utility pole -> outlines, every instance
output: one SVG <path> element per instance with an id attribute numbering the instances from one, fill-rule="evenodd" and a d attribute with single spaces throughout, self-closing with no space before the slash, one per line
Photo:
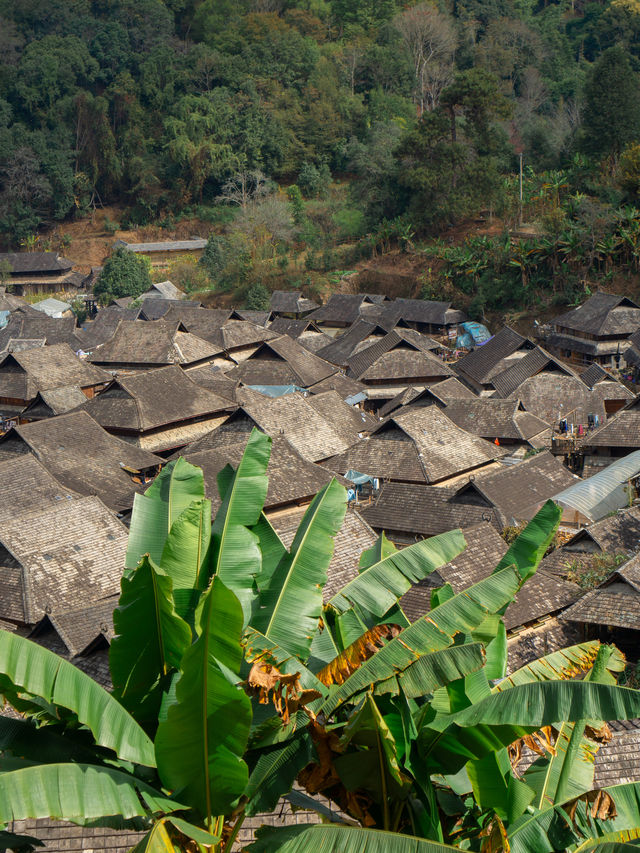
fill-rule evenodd
<path id="1" fill-rule="evenodd" d="M 519 224 L 521 228 L 523 221 L 523 152 L 519 152 Z"/>

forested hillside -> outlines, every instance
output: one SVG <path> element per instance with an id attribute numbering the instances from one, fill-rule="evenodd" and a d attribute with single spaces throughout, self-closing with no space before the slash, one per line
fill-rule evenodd
<path id="1" fill-rule="evenodd" d="M 0 240 L 6 249 L 32 244 L 39 229 L 86 215 L 98 205 L 120 205 L 125 225 L 171 224 L 188 215 L 221 227 L 235 222 L 209 251 L 206 269 L 192 272 L 192 289 L 243 283 L 246 290 L 265 280 L 250 271 L 268 256 L 279 275 L 288 269 L 292 247 L 303 247 L 305 271 L 340 269 L 365 252 L 403 247 L 480 211 L 488 211 L 508 227 L 519 222 L 518 155 L 523 152 L 525 167 L 524 216 L 536 222 L 535 235 L 516 244 L 497 237 L 455 248 L 436 244 L 425 266 L 425 293 L 440 293 L 452 281 L 474 295 L 477 309 L 531 304 L 547 289 L 565 302 L 584 289 L 585 278 L 636 272 L 640 217 L 635 207 L 640 181 L 640 97 L 640 0 L 537 2 L 533 0 L 451 0 L 413 5 L 395 0 L 67 0 L 0 0 Z M 357 248 L 347 255 L 334 251 L 349 241 Z"/>

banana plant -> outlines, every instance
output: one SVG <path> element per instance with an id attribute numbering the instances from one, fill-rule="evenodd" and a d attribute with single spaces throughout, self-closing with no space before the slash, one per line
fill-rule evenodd
<path id="1" fill-rule="evenodd" d="M 506 637 L 501 617 L 549 547 L 560 513 L 548 502 L 509 549 L 492 574 L 456 596 L 447 585 L 433 592 L 430 612 L 410 625 L 399 603 L 406 590 L 461 553 L 466 543 L 458 530 L 398 550 L 383 536 L 361 557 L 358 574 L 327 602 L 322 599 L 335 538 L 346 512 L 346 490 L 333 480 L 311 502 L 288 550 L 263 513 L 271 439 L 254 430 L 237 470 L 227 467 L 217 477 L 221 504 L 213 524 L 201 471 L 182 459 L 169 463 L 135 506 L 110 658 L 114 691 L 109 694 L 70 664 L 24 639 L 0 632 L 0 692 L 25 718 L 0 721 L 0 822 L 29 817 L 61 816 L 78 823 L 93 821 L 148 830 L 137 851 L 201 849 L 230 853 L 245 818 L 272 809 L 284 794 L 297 806 L 324 810 L 314 795 L 327 794 L 357 826 L 290 827 L 257 840 L 255 850 L 379 850 L 437 853 L 463 842 L 473 850 L 487 837 L 516 846 L 535 832 L 552 837 L 550 826 L 570 812 L 575 843 L 588 841 L 586 807 L 592 808 L 588 780 L 567 785 L 594 721 L 640 715 L 639 694 L 614 684 L 621 657 L 592 643 L 533 664 L 505 679 Z M 511 770 L 509 746 L 551 731 L 561 720 L 569 726 L 557 735 L 558 748 L 519 779 Z M 634 793 L 627 790 L 623 817 L 601 831 L 632 831 Z M 555 796 L 539 796 L 533 811 L 531 805 L 543 778 Z M 571 682 L 574 674 L 595 675 Z"/>

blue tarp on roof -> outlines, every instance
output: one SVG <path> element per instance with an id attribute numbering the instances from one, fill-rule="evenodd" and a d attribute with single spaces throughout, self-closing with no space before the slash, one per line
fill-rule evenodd
<path id="1" fill-rule="evenodd" d="M 492 336 L 486 326 L 474 321 L 468 321 L 461 324 L 462 328 L 470 335 L 475 345 L 479 346 L 487 342 Z"/>
<path id="2" fill-rule="evenodd" d="M 373 476 L 361 473 L 356 471 L 352 469 L 349 469 L 344 476 L 344 478 L 358 485 L 362 485 L 365 483 L 369 482 L 373 483 L 375 478 Z"/>
<path id="3" fill-rule="evenodd" d="M 10 315 L 10 311 L 6 310 L 2 310 L 4 311 L 0 311 L 0 329 L 6 327 Z"/>
<path id="4" fill-rule="evenodd" d="M 306 389 L 296 385 L 248 385 L 249 388 L 270 397 L 279 397 L 288 394 L 298 392 L 306 392 Z"/>

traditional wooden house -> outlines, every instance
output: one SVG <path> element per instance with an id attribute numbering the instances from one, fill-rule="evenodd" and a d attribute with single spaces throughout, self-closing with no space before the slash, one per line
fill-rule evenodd
<path id="1" fill-rule="evenodd" d="M 377 413 L 379 417 L 384 418 L 406 406 L 412 405 L 416 407 L 437 404 L 444 408 L 450 401 L 469 400 L 478 399 L 473 392 L 453 376 L 434 385 L 423 389 L 411 387 L 402 390 L 393 398 L 382 406 Z"/>
<path id="2" fill-rule="evenodd" d="M 8 264 L 10 268 L 9 277 L 4 286 L 12 293 L 18 296 L 59 292 L 76 289 L 84 282 L 85 275 L 72 272 L 73 262 L 63 257 L 56 252 L 23 252 L 19 253 L 0 253 L 0 263 L 4 262 Z"/>
<path id="3" fill-rule="evenodd" d="M 580 480 L 548 452 L 544 452 L 515 465 L 492 467 L 456 479 L 455 483 L 420 487 L 391 482 L 385 483 L 374 505 L 362 510 L 364 518 L 377 531 L 385 530 L 396 542 L 404 543 L 439 534 L 453 528 L 487 522 L 498 530 L 532 518 L 543 503 L 560 490 Z"/>
<path id="4" fill-rule="evenodd" d="M 78 386 L 68 386 L 38 392 L 34 400 L 23 409 L 19 416 L 19 420 L 26 423 L 56 416 L 70 411 L 80 406 L 87 401 L 87 397 Z"/>
<path id="5" fill-rule="evenodd" d="M 65 343 L 52 346 L 39 347 L 5 354 L 0 359 L 0 413 L 6 416 L 18 414 L 35 399 L 38 392 L 74 386 L 80 389 L 86 398 L 92 397 L 96 391 L 104 387 L 110 380 L 109 374 L 97 367 L 79 359 Z"/>
<path id="6" fill-rule="evenodd" d="M 297 320 L 284 317 L 278 317 L 270 323 L 269 330 L 278 336 L 283 335 L 287 335 L 312 352 L 316 353 L 333 340 L 313 322 L 305 319 Z"/>
<path id="7" fill-rule="evenodd" d="M 360 403 L 366 399 L 367 395 L 366 386 L 346 376 L 341 372 L 336 372 L 325 379 L 309 387 L 310 393 L 314 394 L 319 393 L 323 393 L 328 390 L 334 390 L 339 394 L 342 399 L 351 403 Z"/>
<path id="8" fill-rule="evenodd" d="M 461 381 L 467 385 L 478 394 L 488 394 L 494 391 L 493 377 L 505 371 L 521 359 L 525 357 L 527 353 L 535 348 L 535 344 L 506 325 L 495 335 L 482 345 L 471 351 L 456 363 L 455 370 Z"/>
<path id="9" fill-rule="evenodd" d="M 543 371 L 522 382 L 506 399 L 520 400 L 527 411 L 556 427 L 561 419 L 565 419 L 576 427 L 581 425 L 585 428 L 597 418 L 598 422 L 602 423 L 634 397 L 633 393 L 619 382 L 612 379 L 599 382 L 590 388 L 579 376 L 568 373 L 552 371 Z"/>
<path id="10" fill-rule="evenodd" d="M 333 293 L 325 304 L 311 313 L 308 317 L 330 334 L 336 334 L 339 329 L 349 328 L 359 317 L 361 306 L 378 304 L 371 295 L 359 293 L 355 294 Z"/>
<path id="11" fill-rule="evenodd" d="M 260 326 L 267 327 L 274 317 L 273 313 L 269 310 L 265 311 L 248 309 L 235 309 L 233 313 L 237 319 L 248 321 Z"/>
<path id="12" fill-rule="evenodd" d="M 347 404 L 336 390 L 331 390 L 322 393 L 311 395 L 306 398 L 307 404 L 317 411 L 350 446 L 377 427 L 378 421 L 368 413 L 355 406 Z"/>
<path id="13" fill-rule="evenodd" d="M 235 403 L 197 385 L 177 364 L 115 379 L 99 394 L 80 407 L 108 432 L 131 444 L 154 453 L 165 453 L 187 445 L 219 426 L 236 407 Z"/>
<path id="14" fill-rule="evenodd" d="M 308 315 L 319 307 L 318 303 L 304 297 L 301 291 L 283 291 L 279 290 L 272 292 L 270 300 L 270 311 L 274 317 L 287 317 L 295 319 L 300 319 Z"/>
<path id="15" fill-rule="evenodd" d="M 172 323 L 162 320 L 151 322 L 137 320 L 133 322 L 123 321 L 119 323 L 112 338 L 94 349 L 91 354 L 90 359 L 93 363 L 113 372 L 120 371 L 141 371 L 173 364 L 189 367 L 210 363 L 228 363 L 221 348 L 187 332 L 181 323 Z"/>
<path id="16" fill-rule="evenodd" d="M 110 509 L 120 512 L 131 509 L 135 492 L 143 490 L 145 482 L 149 482 L 158 471 L 164 460 L 159 457 L 124 442 L 106 432 L 85 411 L 75 411 L 60 416 L 17 426 L 0 438 L 0 463 L 15 459 L 17 454 L 33 454 L 52 476 L 67 488 L 81 495 L 97 495 Z"/>
<path id="17" fill-rule="evenodd" d="M 552 324 L 552 331 L 546 342 L 547 348 L 552 352 L 576 364 L 582 364 L 594 362 L 605 366 L 616 367 L 625 362 L 624 354 L 629 345 L 629 337 L 640 329 L 640 306 L 627 297 L 598 291 L 581 305 L 555 318 Z"/>
<path id="18" fill-rule="evenodd" d="M 212 344 L 219 346 L 230 359 L 238 364 L 253 355 L 265 341 L 271 341 L 279 337 L 278 333 L 267 328 L 246 321 L 230 319 L 218 328 L 211 331 L 207 338 Z"/>
<path id="19" fill-rule="evenodd" d="M 168 266 L 169 261 L 180 255 L 186 255 L 197 258 L 201 257 L 207 243 L 205 238 L 192 237 L 186 240 L 181 240 L 135 243 L 129 243 L 119 239 L 114 244 L 114 248 L 119 248 L 147 257 L 155 268 Z"/>
<path id="20" fill-rule="evenodd" d="M 121 321 L 131 322 L 140 318 L 140 308 L 124 309 L 113 304 L 99 309 L 93 320 L 86 323 L 82 328 L 75 331 L 83 350 L 90 352 L 98 346 L 112 339 Z"/>
<path id="21" fill-rule="evenodd" d="M 317 462 L 346 449 L 352 441 L 346 439 L 298 392 L 274 398 L 244 389 L 239 408 L 219 427 L 189 447 L 188 452 L 201 448 L 218 446 L 222 443 L 246 442 L 249 432 L 255 427 L 273 437 L 282 436 L 288 440 L 302 457 L 313 462 Z"/>
<path id="22" fill-rule="evenodd" d="M 163 319 L 178 300 L 174 299 L 164 298 L 159 295 L 155 296 L 151 296 L 147 295 L 139 304 L 138 318 L 144 320 L 151 321 Z M 184 304 L 189 307 L 197 308 L 201 307 L 201 303 L 195 300 L 185 300 L 180 300 L 180 304 Z"/>
<path id="23" fill-rule="evenodd" d="M 502 446 L 538 448 L 551 447 L 552 426 L 527 411 L 519 400 L 497 400 L 484 398 L 450 400 L 446 403 L 445 414 L 456 424 L 464 430 L 489 440 L 498 441 Z"/>
<path id="24" fill-rule="evenodd" d="M 309 388 L 337 372 L 337 368 L 307 350 L 288 336 L 284 335 L 264 342 L 246 359 L 236 367 L 227 371 L 229 378 L 238 380 L 245 385 L 258 385 L 262 386 L 277 385 L 281 386 L 294 385 L 304 388 Z"/>
<path id="25" fill-rule="evenodd" d="M 499 398 L 506 398 L 513 397 L 521 386 L 528 380 L 534 377 L 544 375 L 577 377 L 579 375 L 567 365 L 557 359 L 537 345 L 532 349 L 524 351 L 517 358 L 507 359 L 505 365 L 511 360 L 511 364 L 499 372 L 492 375 L 490 383 L 495 390 L 493 396 Z"/>
<path id="26" fill-rule="evenodd" d="M 467 319 L 463 312 L 451 307 L 451 302 L 436 301 L 430 300 L 397 298 L 393 304 L 398 311 L 400 319 L 406 322 L 410 327 L 427 334 L 434 334 L 455 339 L 458 325 Z"/>
<path id="27" fill-rule="evenodd" d="M 45 340 L 47 345 L 66 344 L 75 352 L 83 349 L 83 342 L 80 337 L 76 324 L 75 317 L 51 318 L 39 312 L 25 312 L 20 309 L 11 314 L 7 325 L 0 330 L 0 351 L 6 349 L 9 339 L 20 339 Z"/>
<path id="28" fill-rule="evenodd" d="M 349 358 L 347 375 L 363 383 L 367 388 L 369 407 L 375 409 L 397 396 L 400 391 L 411 386 L 425 387 L 434 385 L 447 378 L 454 376 L 454 372 L 444 361 L 432 353 L 432 340 L 416 333 L 410 334 L 394 330 L 373 344 L 355 353 Z"/>
<path id="29" fill-rule="evenodd" d="M 347 450 L 328 460 L 326 466 L 342 474 L 351 469 L 381 480 L 421 484 L 433 484 L 488 465 L 505 455 L 505 450 L 459 428 L 438 407 L 433 406 L 393 415 L 374 429 L 370 436 L 359 441 Z"/>
<path id="30" fill-rule="evenodd" d="M 591 475 L 606 467 L 613 462 L 640 448 L 640 395 L 628 402 L 624 408 L 619 411 L 603 424 L 597 428 L 586 433 L 582 438 L 578 439 L 578 446 L 584 457 L 584 469 Z"/>
<path id="31" fill-rule="evenodd" d="M 126 528 L 97 497 L 85 497 L 70 501 L 64 500 L 27 515 L 4 517 L 0 534 L 0 570 L 3 580 L 3 593 L 0 603 L 0 618 L 18 625 L 35 625 L 48 611 L 69 609 L 82 603 L 89 604 L 105 596 L 117 593 L 123 568 L 128 536 Z"/>

